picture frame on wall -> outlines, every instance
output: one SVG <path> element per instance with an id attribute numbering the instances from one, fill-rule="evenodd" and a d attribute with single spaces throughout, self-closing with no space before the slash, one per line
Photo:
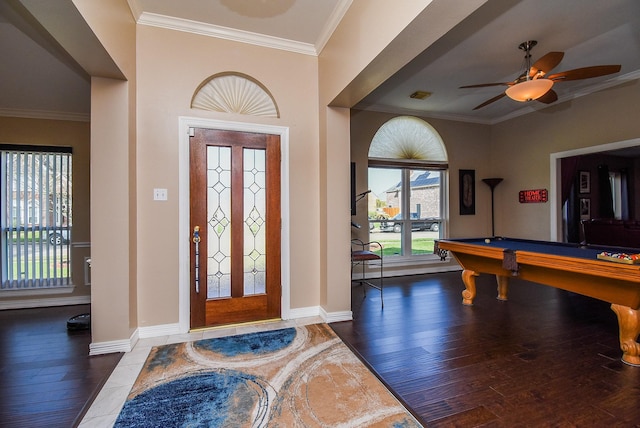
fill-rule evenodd
<path id="1" fill-rule="evenodd" d="M 584 194 L 586 193 L 590 193 L 590 172 L 588 171 L 580 171 L 579 174 L 579 193 Z"/>
<path id="2" fill-rule="evenodd" d="M 580 218 L 581 219 L 588 219 L 591 217 L 590 208 L 590 198 L 580 198 L 579 202 Z"/>
<path id="3" fill-rule="evenodd" d="M 475 215 L 475 170 L 459 170 L 459 195 L 460 215 Z"/>

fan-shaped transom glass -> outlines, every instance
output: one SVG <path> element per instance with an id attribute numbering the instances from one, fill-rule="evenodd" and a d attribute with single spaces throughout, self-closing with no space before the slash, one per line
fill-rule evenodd
<path id="1" fill-rule="evenodd" d="M 369 150 L 368 158 L 440 161 L 448 161 L 443 141 L 435 129 L 425 121 L 415 117 L 407 116 L 399 116 L 388 121 L 381 126 L 373 137 Z"/>
<path id="2" fill-rule="evenodd" d="M 210 77 L 199 86 L 192 99 L 191 107 L 205 110 L 275 118 L 279 118 L 279 111 L 274 99 L 265 86 L 251 77 L 241 73 L 231 72 L 224 72 Z"/>

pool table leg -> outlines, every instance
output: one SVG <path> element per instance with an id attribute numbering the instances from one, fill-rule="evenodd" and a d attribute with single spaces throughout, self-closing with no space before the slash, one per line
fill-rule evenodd
<path id="1" fill-rule="evenodd" d="M 612 304 L 611 309 L 616 313 L 619 324 L 619 330 L 620 346 L 623 352 L 622 361 L 630 365 L 640 366 L 640 344 L 636 341 L 640 332 L 640 315 L 639 311 L 628 307 L 616 304 Z"/>
<path id="2" fill-rule="evenodd" d="M 465 285 L 465 290 L 463 290 L 462 295 L 463 299 L 462 303 L 465 305 L 473 305 L 473 300 L 476 295 L 476 283 L 475 278 L 480 275 L 472 270 L 464 269 L 462 273 L 462 278 Z"/>
<path id="3" fill-rule="evenodd" d="M 508 277 L 500 275 L 496 275 L 497 285 L 497 293 L 498 291 L 497 299 L 503 301 L 508 301 L 507 297 L 509 280 Z"/>

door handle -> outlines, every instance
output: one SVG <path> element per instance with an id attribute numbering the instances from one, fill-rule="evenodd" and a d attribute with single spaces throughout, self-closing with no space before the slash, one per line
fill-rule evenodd
<path id="1" fill-rule="evenodd" d="M 195 244 L 195 260 L 194 264 L 195 276 L 195 291 L 198 295 L 200 290 L 199 283 L 200 279 L 199 278 L 199 244 L 201 239 L 200 236 L 200 226 L 195 226 L 193 230 L 192 242 Z"/>

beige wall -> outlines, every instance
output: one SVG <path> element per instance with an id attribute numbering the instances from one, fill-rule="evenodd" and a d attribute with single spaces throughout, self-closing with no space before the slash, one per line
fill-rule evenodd
<path id="1" fill-rule="evenodd" d="M 178 200 L 179 190 L 178 153 L 179 149 L 178 118 L 184 116 L 289 127 L 290 191 L 291 247 L 291 308 L 301 308 L 319 305 L 319 231 L 317 227 L 320 209 L 318 195 L 319 178 L 318 157 L 317 58 L 308 56 L 180 32 L 142 26 L 138 30 L 138 220 L 139 235 L 138 271 L 140 327 L 178 322 L 179 260 Z M 271 92 L 279 108 L 281 118 L 266 118 L 190 109 L 190 103 L 194 92 L 204 80 L 215 74 L 228 71 L 244 73 L 258 80 Z M 151 200 L 153 188 L 168 188 L 168 202 L 159 202 Z"/>
<path id="2" fill-rule="evenodd" d="M 320 178 L 318 191 L 320 198 L 319 238 L 320 248 L 319 258 L 320 266 L 320 304 L 327 313 L 347 313 L 350 309 L 350 293 L 349 234 L 350 226 L 346 219 L 349 214 L 349 122 L 349 113 L 348 109 L 360 93 L 368 91 L 358 84 L 336 107 L 328 107 L 335 99 L 392 40 L 422 11 L 429 1 L 416 2 L 405 8 L 398 8 L 387 2 L 372 1 L 368 2 L 354 2 L 327 44 L 319 57 L 319 138 L 319 168 Z M 380 82 L 394 70 L 393 61 L 370 72 Z M 395 63 L 403 62 L 399 54 Z"/>
<path id="3" fill-rule="evenodd" d="M 23 296 L 13 297 L 5 292 L 2 296 L 3 301 L 7 302 L 11 301 L 60 297 L 64 299 L 90 295 L 91 287 L 84 286 L 84 258 L 91 256 L 91 249 L 87 246 L 90 241 L 90 171 L 89 167 L 90 151 L 90 126 L 88 122 L 77 122 L 57 120 L 28 119 L 24 118 L 0 117 L 0 143 L 43 146 L 57 146 L 72 147 L 73 153 L 73 222 L 71 255 L 72 259 L 72 282 L 76 286 L 73 293 L 53 296 L 45 293 L 34 296 Z M 81 246 L 74 246 L 73 243 L 81 243 Z"/>
<path id="4" fill-rule="evenodd" d="M 640 124 L 638 120 L 637 107 L 640 96 L 640 81 L 636 80 L 620 86 L 582 97 L 530 114 L 492 126 L 491 145 L 490 173 L 505 179 L 496 189 L 496 234 L 511 237 L 546 240 L 550 238 L 551 203 L 522 204 L 518 202 L 518 194 L 520 190 L 545 188 L 550 190 L 550 154 L 579 148 L 595 146 L 633 139 L 640 137 Z"/>
<path id="5" fill-rule="evenodd" d="M 550 234 L 551 203 L 520 204 L 518 198 L 520 190 L 535 189 L 551 189 L 550 176 L 551 154 L 576 149 L 624 141 L 640 137 L 640 125 L 633 108 L 640 96 L 640 83 L 636 81 L 567 102 L 495 125 L 482 125 L 428 118 L 422 118 L 433 126 L 441 136 L 446 147 L 449 161 L 449 223 L 446 232 L 448 237 L 469 237 L 490 235 L 490 190 L 480 179 L 491 177 L 501 177 L 505 180 L 497 186 L 495 192 L 495 227 L 497 235 L 521 238 L 549 240 Z M 395 115 L 383 113 L 353 111 L 351 123 L 351 157 L 358 164 L 357 173 L 358 192 L 366 190 L 366 160 L 369 145 L 374 134 L 381 125 Z M 476 216 L 459 216 L 458 169 L 474 169 L 476 173 Z M 366 225 L 366 212 L 359 210 L 355 221 Z"/>
<path id="6" fill-rule="evenodd" d="M 91 239 L 96 266 L 93 277 L 94 342 L 128 339 L 137 327 L 152 327 L 178 323 L 179 265 L 179 151 L 178 118 L 182 116 L 289 127 L 289 169 L 291 257 L 291 308 L 322 307 L 327 313 L 349 311 L 349 160 L 362 158 L 375 131 L 391 115 L 355 113 L 351 119 L 348 108 L 485 1 L 414 1 L 402 8 L 386 0 L 355 1 L 319 58 L 170 30 L 135 25 L 124 0 L 74 1 L 128 81 L 119 81 L 95 74 L 92 83 L 91 163 L 92 171 Z M 605 91 L 492 126 L 470 124 L 425 118 L 441 135 L 449 155 L 449 237 L 489 234 L 490 228 L 490 192 L 480 179 L 496 175 L 506 179 L 496 190 L 496 234 L 547 239 L 549 234 L 549 204 L 518 204 L 518 190 L 549 187 L 549 153 L 638 137 L 640 131 L 634 108 L 639 92 L 637 80 L 622 88 Z M 273 119 L 193 110 L 188 107 L 195 88 L 209 76 L 226 70 L 249 74 L 268 88 L 279 106 L 281 118 Z M 458 169 L 476 169 L 476 216 L 458 216 Z M 168 202 L 152 201 L 153 188 L 168 188 Z"/>
<path id="7" fill-rule="evenodd" d="M 92 336 L 93 342 L 107 342 L 131 337 L 135 328 L 135 305 L 130 296 L 130 290 L 135 288 L 135 277 L 130 269 L 130 250 L 133 233 L 129 220 L 129 195 L 131 184 L 129 179 L 128 116 L 127 102 L 128 98 L 128 83 L 116 80 L 94 77 L 92 81 L 92 112 L 91 141 L 92 149 L 91 168 L 93 176 L 91 185 L 92 245 Z"/>
<path id="8" fill-rule="evenodd" d="M 485 0 L 464 1 L 430 0 L 411 2 L 399 7 L 395 3 L 382 0 L 354 1 L 319 57 L 320 169 L 320 205 L 322 209 L 320 218 L 321 242 L 320 256 L 321 270 L 321 305 L 325 311 L 337 313 L 350 311 L 350 269 L 349 260 L 350 224 L 346 220 L 350 213 L 349 190 L 350 166 L 349 143 L 349 115 L 345 108 L 350 108 L 371 91 L 481 5 Z"/>
<path id="9" fill-rule="evenodd" d="M 445 217 L 448 221 L 443 231 L 446 237 L 462 237 L 491 235 L 490 190 L 480 179 L 490 177 L 492 173 L 490 168 L 491 126 L 421 117 L 435 128 L 442 139 L 448 156 L 448 198 L 449 205 Z M 399 115 L 353 110 L 351 120 L 351 159 L 357 163 L 357 192 L 367 191 L 367 161 L 369 147 L 375 133 L 385 122 Z M 460 216 L 459 211 L 459 169 L 474 169 L 476 178 L 476 214 Z M 359 209 L 355 218 L 356 223 L 367 224 L 367 214 L 364 209 Z"/>
<path id="10" fill-rule="evenodd" d="M 91 205 L 92 235 L 92 337 L 93 343 L 105 343 L 132 338 L 138 326 L 137 245 L 137 232 L 138 222 L 136 198 L 137 163 L 136 96 L 136 26 L 126 0 L 105 0 L 98 3 L 90 0 L 74 0 L 74 3 L 126 80 L 113 79 L 113 70 L 109 65 L 109 61 L 97 62 L 91 61 L 90 53 L 78 53 L 89 57 L 76 59 L 81 63 L 90 64 L 92 76 L 91 122 L 92 172 L 91 191 L 93 196 Z"/>
<path id="11" fill-rule="evenodd" d="M 480 179 L 491 176 L 490 163 L 491 130 L 490 125 L 483 125 L 422 117 L 422 119 L 431 124 L 441 137 L 445 146 L 449 167 L 444 181 L 446 184 L 447 196 L 443 202 L 445 223 L 441 230 L 442 237 L 490 236 L 491 232 L 490 190 Z M 369 147 L 375 133 L 383 124 L 397 115 L 393 114 L 352 110 L 351 121 L 351 160 L 357 163 L 356 172 L 357 194 L 368 189 L 367 161 Z M 475 169 L 476 179 L 476 214 L 460 216 L 459 211 L 459 169 Z M 445 263 L 434 259 L 418 262 L 412 261 L 410 266 L 411 272 L 427 272 L 439 269 L 450 269 L 455 266 L 455 262 Z M 394 264 L 387 260 L 385 270 L 388 275 L 406 274 L 408 267 L 403 264 Z M 360 205 L 353 220 L 362 225 L 367 225 L 367 211 Z M 352 229 L 352 237 L 368 241 L 368 232 L 366 227 L 359 230 Z"/>

